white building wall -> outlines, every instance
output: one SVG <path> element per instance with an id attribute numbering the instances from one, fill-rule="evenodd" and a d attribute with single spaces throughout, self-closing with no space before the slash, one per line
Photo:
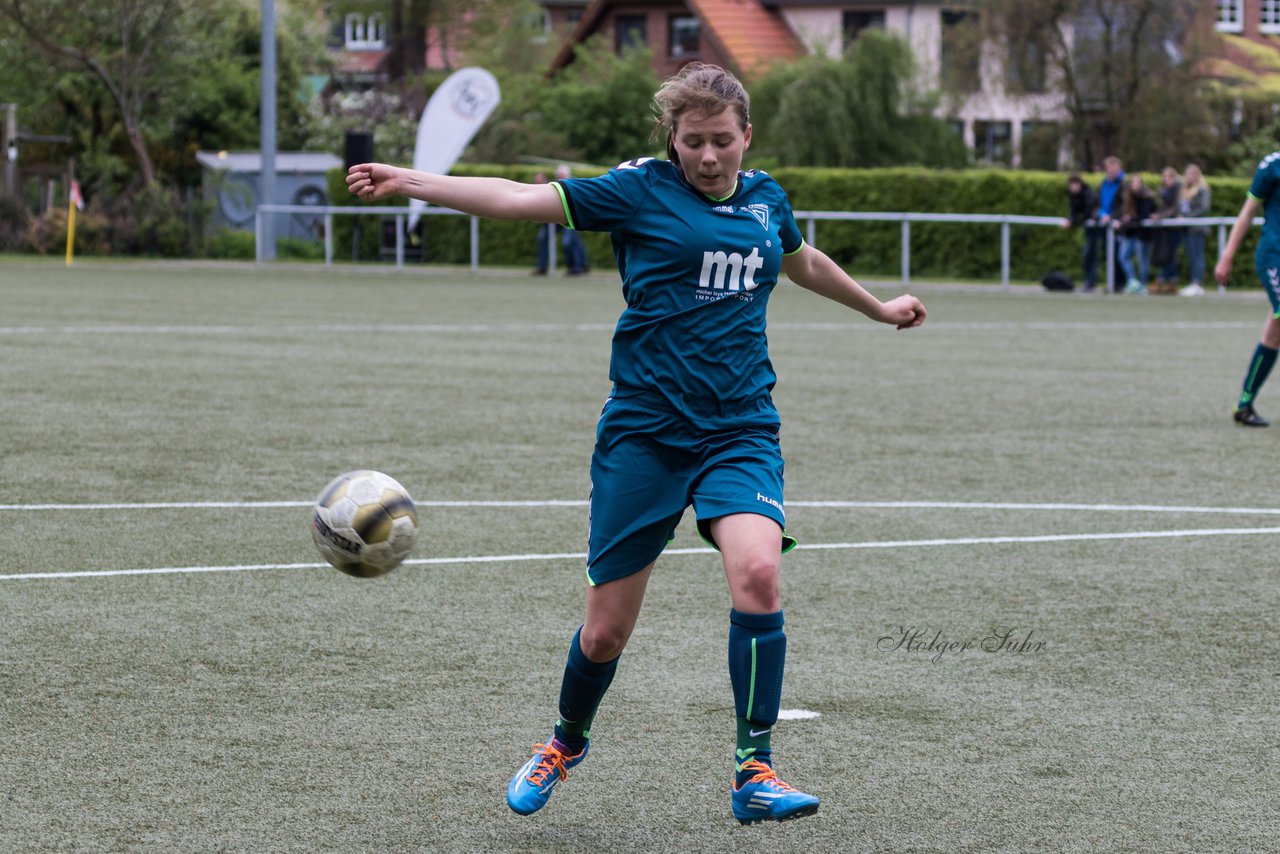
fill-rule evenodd
<path id="1" fill-rule="evenodd" d="M 944 99 L 938 110 L 938 117 L 962 122 L 965 145 L 975 147 L 975 124 L 983 122 L 1006 122 L 1010 124 L 1014 166 L 1019 164 L 1023 121 L 1063 122 L 1069 117 L 1061 96 L 1055 92 L 1053 69 L 1049 69 L 1048 92 L 1043 94 L 1011 95 L 1005 91 L 1004 50 L 1002 45 L 987 43 L 980 64 L 981 90 L 961 99 Z M 924 92 L 940 89 L 942 42 L 942 7 L 935 3 L 885 3 L 885 28 L 903 37 L 911 47 L 917 67 L 916 83 Z M 842 10 L 838 6 L 784 7 L 783 16 L 810 52 L 837 58 L 840 54 L 842 38 Z"/>

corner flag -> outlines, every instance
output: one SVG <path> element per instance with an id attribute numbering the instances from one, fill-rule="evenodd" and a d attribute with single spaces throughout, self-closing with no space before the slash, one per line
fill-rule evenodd
<path id="1" fill-rule="evenodd" d="M 66 260 L 66 266 L 71 267 L 73 263 L 75 224 L 76 220 L 76 211 L 84 209 L 84 202 L 78 181 L 72 180 L 70 184 L 67 227 Z"/>

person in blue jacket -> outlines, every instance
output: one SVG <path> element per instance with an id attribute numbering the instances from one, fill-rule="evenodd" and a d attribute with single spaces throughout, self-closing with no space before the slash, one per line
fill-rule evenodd
<path id="1" fill-rule="evenodd" d="M 927 314 L 919 299 L 906 294 L 882 303 L 823 253 L 804 242 L 785 192 L 768 173 L 740 169 L 752 136 L 748 95 L 735 76 L 716 66 L 693 63 L 665 82 L 654 97 L 660 131 L 665 131 L 667 159 L 638 158 L 603 175 L 534 185 L 489 178 L 432 175 L 382 164 L 353 165 L 346 180 L 352 193 L 371 202 L 399 193 L 480 216 L 546 222 L 610 233 L 626 303 L 613 335 L 610 374 L 614 386 L 599 418 L 592 462 L 585 621 L 570 641 L 552 736 L 539 745 L 508 783 L 507 803 L 519 815 L 536 812 L 588 753 L 593 720 L 638 618 L 649 576 L 687 507 L 694 507 L 698 532 L 720 553 L 730 592 L 728 663 L 738 726 L 730 795 L 732 815 L 743 823 L 796 818 L 817 812 L 819 799 L 783 783 L 773 768 L 772 732 L 778 716 L 786 647 L 780 585 L 781 555 L 795 542 L 786 531 L 779 415 L 770 393 L 777 379 L 769 358 L 765 333 L 767 304 L 781 272 L 802 287 L 901 330 L 922 324 Z"/>
<path id="2" fill-rule="evenodd" d="M 1095 195 L 1096 207 L 1093 213 L 1093 224 L 1086 226 L 1083 253 L 1083 291 L 1090 292 L 1095 290 L 1098 282 L 1097 271 L 1099 257 L 1105 257 L 1105 244 L 1107 232 L 1119 216 L 1125 177 L 1121 160 L 1113 155 L 1104 159 L 1105 176 Z"/>

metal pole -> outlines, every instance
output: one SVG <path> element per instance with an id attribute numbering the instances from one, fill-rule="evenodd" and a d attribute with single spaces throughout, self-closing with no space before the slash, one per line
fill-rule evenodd
<path id="1" fill-rule="evenodd" d="M 1010 287 L 1010 224 L 1006 221 L 1001 223 L 1001 275 L 1002 289 L 1007 291 Z"/>
<path id="2" fill-rule="evenodd" d="M 260 204 L 275 204 L 276 152 L 276 25 L 274 0 L 261 0 L 262 31 L 261 36 L 260 150 L 261 166 L 259 185 L 260 193 Z M 274 232 L 272 218 L 268 216 L 260 252 L 265 259 L 275 259 Z"/>
<path id="3" fill-rule="evenodd" d="M 395 249 L 396 267 L 401 270 L 404 265 L 404 241 L 405 219 L 404 215 L 397 214 L 395 218 Z"/>
<path id="4" fill-rule="evenodd" d="M 807 220 L 806 233 L 806 241 L 810 246 L 814 246 L 816 248 L 815 228 L 816 220 L 811 217 Z"/>
<path id="5" fill-rule="evenodd" d="M 325 267 L 331 267 L 333 263 L 333 217 L 332 213 L 325 213 L 324 224 L 325 233 L 324 237 Z"/>
<path id="6" fill-rule="evenodd" d="M 908 284 L 910 280 L 910 221 L 904 214 L 901 225 L 901 280 L 903 284 Z"/>
<path id="7" fill-rule="evenodd" d="M 18 196 L 16 183 L 17 161 L 18 156 L 16 112 L 17 105 L 11 103 L 0 105 L 5 114 L 3 124 L 0 128 L 0 156 L 4 162 L 4 176 L 3 189 L 10 195 Z"/>
<path id="8" fill-rule="evenodd" d="M 479 265 L 479 219 L 475 216 L 470 216 L 470 265 L 472 272 L 478 271 Z"/>
<path id="9" fill-rule="evenodd" d="M 264 215 L 261 210 L 255 210 L 254 218 L 255 220 L 255 260 L 257 264 L 262 264 L 264 260 L 263 239 L 263 223 Z"/>

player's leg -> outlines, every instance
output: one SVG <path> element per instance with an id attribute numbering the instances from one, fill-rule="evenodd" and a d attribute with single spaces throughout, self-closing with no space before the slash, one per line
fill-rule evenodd
<path id="1" fill-rule="evenodd" d="M 653 563 L 635 573 L 588 589 L 585 621 L 572 638 L 562 677 L 557 718 L 552 737 L 545 743 L 536 745 L 534 755 L 515 774 L 508 785 L 507 798 L 509 807 L 519 814 L 528 815 L 544 806 L 558 783 L 568 777 L 568 771 L 585 759 L 589 748 L 590 727 L 600 703 L 613 679 L 621 653 L 635 626 Z"/>
<path id="2" fill-rule="evenodd" d="M 1233 417 L 1234 421 L 1242 426 L 1261 427 L 1269 427 L 1269 421 L 1257 413 L 1253 404 L 1276 362 L 1280 346 L 1280 319 L 1273 315 L 1267 321 L 1259 342 L 1256 346 L 1245 374 L 1239 399 Z"/>
<path id="3" fill-rule="evenodd" d="M 772 734 L 779 710 L 786 647 L 780 591 L 781 554 L 796 544 L 784 531 L 783 490 L 783 463 L 778 436 L 775 430 L 753 429 L 705 437 L 701 476 L 693 496 L 700 534 L 720 550 L 731 595 L 728 659 L 737 726 L 732 804 L 734 816 L 745 823 L 766 819 L 780 820 L 814 813 L 818 807 L 818 798 L 797 791 L 778 780 L 773 770 Z"/>
<path id="4" fill-rule="evenodd" d="M 819 807 L 819 799 L 783 783 L 774 772 L 771 737 L 778 717 L 786 648 L 780 597 L 780 569 L 783 538 L 781 526 L 771 517 L 743 512 L 715 519 L 710 526 L 712 537 L 720 548 L 732 601 L 729 636 L 729 667 L 737 721 L 737 746 L 732 802 L 734 816 L 744 824 L 764 820 L 785 820 L 813 814 Z"/>
<path id="5" fill-rule="evenodd" d="M 563 677 L 559 702 L 559 716 L 555 728 L 554 741 L 572 755 L 580 754 L 589 742 L 591 724 L 599 705 L 613 678 L 620 656 L 636 625 L 648 580 L 655 564 L 651 563 L 640 571 L 622 578 L 590 587 L 587 593 L 586 619 L 572 640 Z"/>
<path id="6" fill-rule="evenodd" d="M 670 540 L 687 503 L 688 477 L 678 459 L 652 437 L 662 434 L 664 414 L 613 399 L 607 403 L 598 425 L 596 446 L 591 465 L 590 525 L 587 574 L 589 583 L 585 621 L 572 638 L 563 674 L 554 736 L 535 748 L 535 755 L 513 777 L 508 788 L 508 805 L 515 811 L 526 815 L 543 807 L 555 787 L 588 752 L 591 722 L 617 670 L 618 660 L 636 624 L 654 562 Z"/>
<path id="7" fill-rule="evenodd" d="M 1271 303 L 1272 313 L 1267 321 L 1244 376 L 1241 392 L 1233 418 L 1235 422 L 1243 426 L 1260 427 L 1269 427 L 1269 421 L 1258 414 L 1252 405 L 1275 364 L 1280 347 L 1280 259 L 1275 259 L 1270 263 L 1260 263 L 1258 272 Z"/>

